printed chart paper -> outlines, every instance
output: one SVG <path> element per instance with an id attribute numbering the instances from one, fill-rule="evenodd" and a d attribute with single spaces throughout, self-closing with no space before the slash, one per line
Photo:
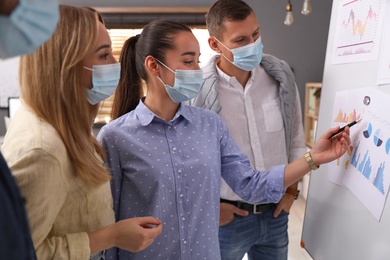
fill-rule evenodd
<path id="1" fill-rule="evenodd" d="M 378 80 L 378 84 L 390 84 L 390 1 L 387 1 L 387 9 L 386 7 L 387 13 L 384 31 L 383 35 L 382 50 L 380 56 L 380 63 Z"/>
<path id="2" fill-rule="evenodd" d="M 332 127 L 340 126 L 341 127 L 355 120 L 362 118 L 367 107 L 367 106 L 364 104 L 368 102 L 363 100 L 367 95 L 369 89 L 359 89 L 355 90 L 340 91 L 336 93 L 335 98 L 332 117 Z M 348 167 L 349 161 L 349 157 L 352 151 L 352 147 L 351 145 L 346 154 L 339 159 L 335 161 L 328 164 L 329 169 L 328 174 L 328 178 L 330 181 L 339 185 L 343 185 L 343 180 L 345 176 L 345 171 Z M 350 132 L 352 143 L 353 144 L 358 137 L 357 133 L 360 126 L 362 122 L 360 122 L 350 128 Z"/>
<path id="3" fill-rule="evenodd" d="M 346 99 L 345 92 L 337 94 L 334 111 L 348 107 L 340 100 L 352 100 L 351 96 L 358 99 L 353 102 L 348 102 L 351 107 L 354 107 L 354 112 L 347 115 L 357 118 L 362 117 L 361 121 L 351 128 L 351 133 L 352 143 L 347 153 L 337 162 L 332 163 L 331 168 L 334 173 L 328 176 L 330 180 L 343 185 L 349 189 L 372 214 L 379 221 L 381 217 L 388 193 L 390 185 L 390 171 L 386 168 L 390 167 L 390 119 L 387 114 L 390 108 L 390 96 L 374 88 L 366 88 L 368 89 L 348 90 L 350 99 Z"/>
<path id="4" fill-rule="evenodd" d="M 385 9 L 386 4 L 385 0 L 345 0 L 340 2 L 337 23 L 332 62 L 334 64 L 358 62 L 378 59 L 380 41 L 382 33 L 383 22 L 385 14 L 384 7 Z"/>

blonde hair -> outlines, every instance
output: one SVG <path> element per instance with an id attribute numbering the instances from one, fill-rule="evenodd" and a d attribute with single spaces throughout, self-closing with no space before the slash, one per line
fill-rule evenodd
<path id="1" fill-rule="evenodd" d="M 98 23 L 101 18 L 97 12 L 89 8 L 83 8 L 61 5 L 60 10 L 61 18 L 55 32 L 51 38 L 35 52 L 21 58 L 19 72 L 21 95 L 25 102 L 37 115 L 45 120 L 55 128 L 61 137 L 75 166 L 77 174 L 88 186 L 96 186 L 106 182 L 111 178 L 97 153 L 104 159 L 104 152 L 92 132 L 93 122 L 98 110 L 98 105 L 90 105 L 87 100 L 86 92 L 83 83 L 83 69 L 82 60 L 94 49 L 98 36 Z"/>

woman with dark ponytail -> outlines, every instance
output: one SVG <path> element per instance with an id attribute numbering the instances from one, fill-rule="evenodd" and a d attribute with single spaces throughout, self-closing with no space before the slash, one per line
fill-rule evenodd
<path id="1" fill-rule="evenodd" d="M 134 54 L 133 56 L 130 54 L 135 53 L 135 46 L 138 40 L 139 35 L 129 38 L 124 44 L 120 57 L 121 68 L 122 68 L 120 81 L 119 82 L 116 93 L 119 95 L 115 95 L 112 109 L 111 114 L 111 118 L 115 119 L 124 114 L 134 109 L 138 104 L 140 99 L 143 95 L 142 83 L 139 78 L 135 65 Z M 128 83 L 133 82 L 130 84 Z"/>
<path id="2" fill-rule="evenodd" d="M 117 89 L 113 116 L 114 120 L 101 129 L 98 138 L 107 154 L 107 161 L 112 174 L 111 187 L 116 215 L 116 221 L 131 217 L 152 216 L 162 221 L 162 232 L 149 247 L 137 253 L 133 253 L 119 249 L 110 249 L 107 253 L 108 259 L 220 259 L 218 235 L 221 176 L 237 195 L 249 203 L 258 204 L 278 202 L 288 186 L 297 181 L 312 169 L 304 156 L 289 164 L 276 166 L 267 171 L 259 172 L 252 169 L 246 156 L 233 141 L 225 125 L 216 113 L 181 103 L 197 96 L 202 85 L 203 75 L 198 63 L 200 54 L 199 44 L 190 29 L 182 23 L 164 20 L 156 20 L 147 25 L 140 36 L 131 37 L 125 44 L 121 58 L 121 80 Z M 334 128 L 323 134 L 310 152 L 311 163 L 317 165 L 329 162 L 344 154 L 350 141 L 348 128 L 335 138 L 328 138 L 340 128 Z M 147 88 L 146 96 L 142 97 L 143 81 Z"/>

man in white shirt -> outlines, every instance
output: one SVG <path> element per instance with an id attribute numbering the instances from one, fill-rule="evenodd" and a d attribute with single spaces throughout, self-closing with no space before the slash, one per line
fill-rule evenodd
<path id="1" fill-rule="evenodd" d="M 219 54 L 211 58 L 209 62 L 202 68 L 204 73 L 204 82 L 200 93 L 198 97 L 189 102 L 193 105 L 203 107 L 213 110 L 219 114 L 227 125 L 235 141 L 248 156 L 252 166 L 258 170 L 267 170 L 273 166 L 290 162 L 300 157 L 306 150 L 303 128 L 299 95 L 295 82 L 295 78 L 288 64 L 273 56 L 262 53 L 262 48 L 260 28 L 253 10 L 244 2 L 240 0 L 218 0 L 209 10 L 206 16 L 206 22 L 210 35 L 208 42 L 211 48 Z M 221 211 L 219 236 L 222 259 L 241 259 L 247 252 L 249 259 L 287 259 L 288 243 L 287 227 L 289 210 L 298 194 L 297 183 L 289 187 L 278 204 L 251 205 L 246 203 L 230 189 L 228 185 L 222 180 L 221 193 Z"/>

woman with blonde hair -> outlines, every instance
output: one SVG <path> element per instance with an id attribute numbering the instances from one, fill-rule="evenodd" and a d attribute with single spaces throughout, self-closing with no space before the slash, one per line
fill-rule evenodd
<path id="1" fill-rule="evenodd" d="M 20 82 L 22 105 L 16 114 L 6 135 L 2 149 L 4 156 L 16 179 L 25 198 L 32 236 L 39 259 L 104 259 L 104 250 L 112 247 L 116 247 L 135 252 L 147 247 L 161 231 L 161 222 L 152 217 L 125 219 L 115 224 L 109 181 L 110 176 L 103 162 L 104 153 L 92 132 L 93 122 L 98 110 L 98 103 L 111 95 L 117 86 L 120 74 L 120 66 L 112 55 L 110 38 L 99 14 L 91 8 L 80 8 L 62 5 L 60 9 L 61 18 L 53 36 L 32 54 L 22 57 L 20 63 Z"/>

